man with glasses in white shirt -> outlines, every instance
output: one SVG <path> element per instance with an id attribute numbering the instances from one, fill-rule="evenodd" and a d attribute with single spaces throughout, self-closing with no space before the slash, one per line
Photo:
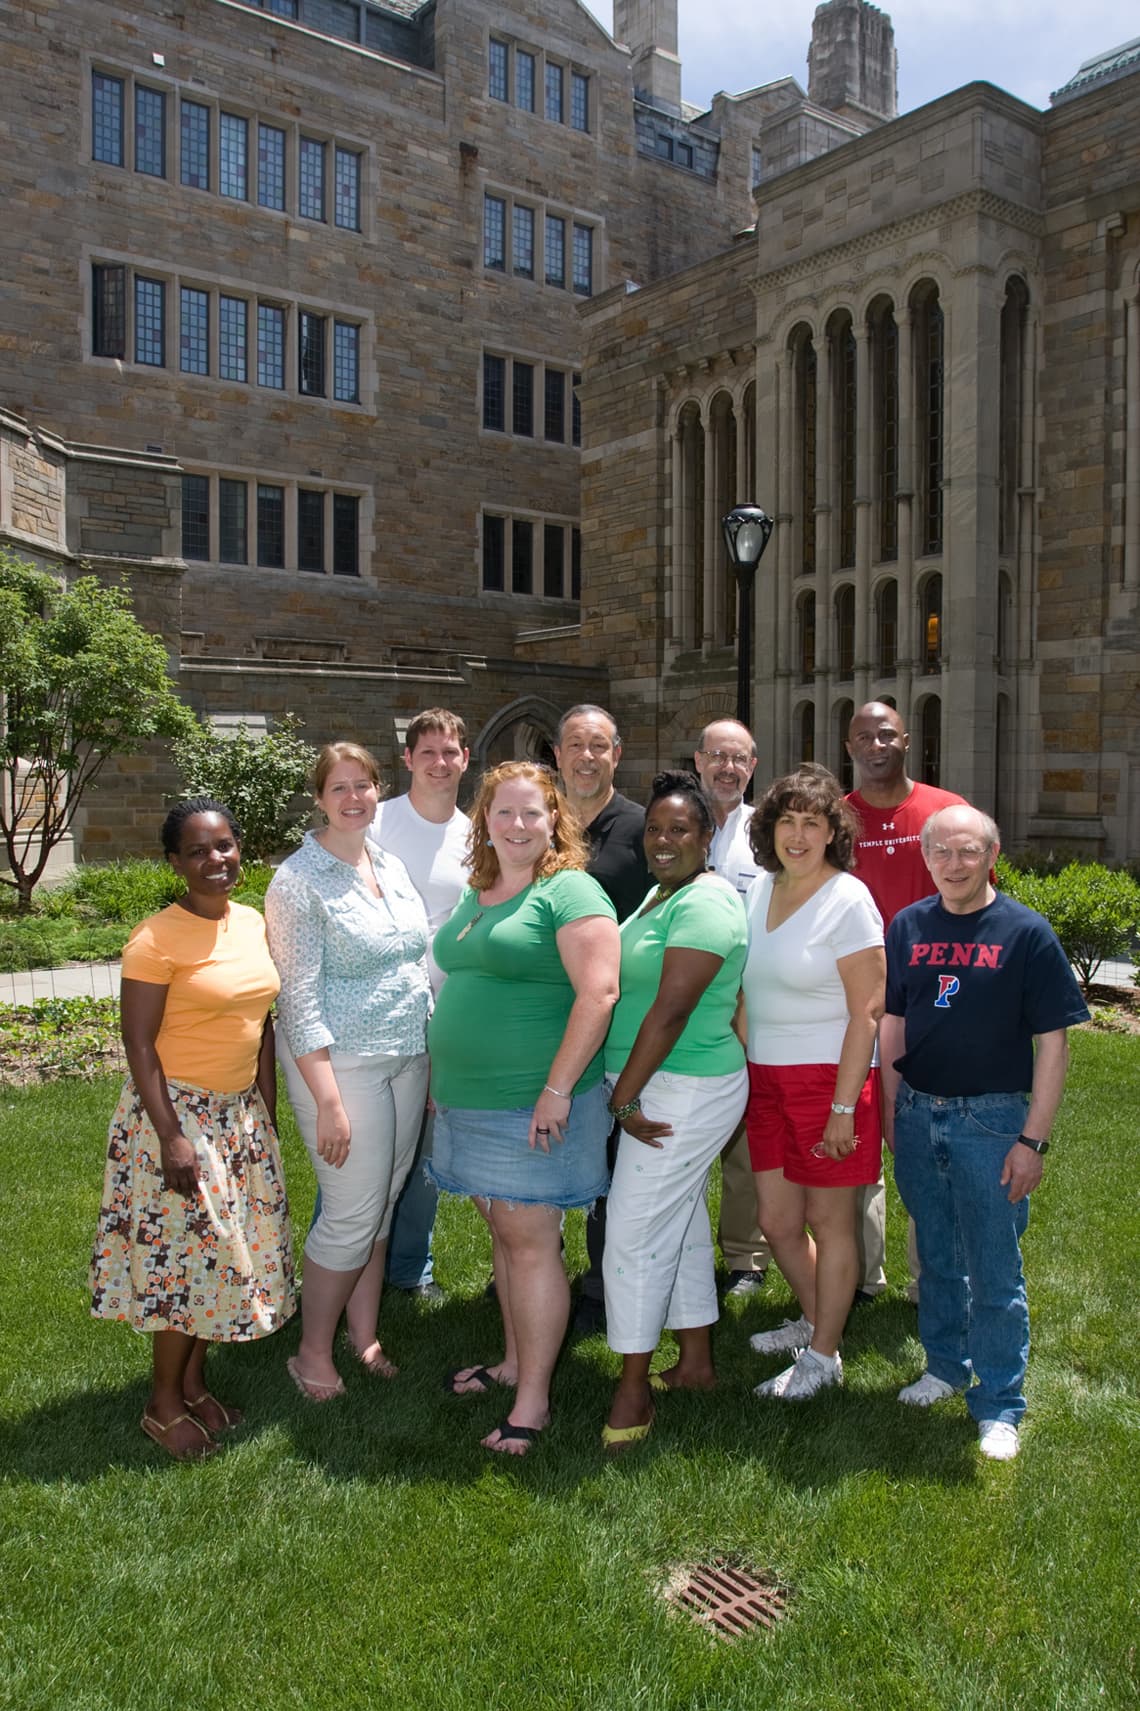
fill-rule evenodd
<path id="1" fill-rule="evenodd" d="M 756 765 L 756 746 L 750 730 L 732 718 L 710 722 L 701 733 L 694 756 L 695 768 L 712 806 L 716 827 L 709 853 L 709 865 L 744 897 L 758 870 L 747 832 L 754 808 L 743 799 Z M 750 1296 L 762 1286 L 771 1252 L 756 1221 L 756 1194 L 746 1134 L 742 1125 L 722 1155 L 722 1195 L 718 1237 L 728 1274 L 725 1294 L 737 1298 Z"/>

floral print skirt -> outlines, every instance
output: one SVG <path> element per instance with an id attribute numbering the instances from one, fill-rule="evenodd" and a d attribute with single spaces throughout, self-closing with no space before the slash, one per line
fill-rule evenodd
<path id="1" fill-rule="evenodd" d="M 137 1332 L 172 1330 L 215 1341 L 247 1341 L 279 1330 L 296 1310 L 291 1230 L 277 1138 L 256 1085 L 240 1094 L 221 1094 L 175 1082 L 166 1083 L 183 1132 L 197 1151 L 198 1183 L 193 1195 L 164 1189 L 160 1143 L 132 1080 L 128 1078 L 111 1124 L 102 1202 L 90 1275 L 93 1316 L 129 1322 Z"/>

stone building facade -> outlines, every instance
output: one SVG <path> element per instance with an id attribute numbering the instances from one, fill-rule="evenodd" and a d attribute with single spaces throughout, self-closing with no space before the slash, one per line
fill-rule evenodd
<path id="1" fill-rule="evenodd" d="M 580 633 L 582 586 L 610 582 L 608 561 L 584 562 L 580 511 L 582 307 L 715 258 L 753 218 L 752 185 L 889 119 L 893 94 L 831 112 L 787 77 L 697 109 L 681 102 L 675 0 L 618 0 L 615 41 L 576 0 L 138 0 L 14 0 L 0 11 L 0 126 L 9 174 L 0 249 L 7 305 L 0 355 L 0 535 L 69 573 L 82 555 L 108 576 L 128 571 L 141 618 L 165 634 L 180 691 L 202 712 L 261 720 L 296 709 L 312 737 L 360 736 L 393 764 L 407 718 L 420 706 L 446 700 L 468 718 L 477 761 L 547 750 L 560 707 L 608 694 L 608 649 Z M 149 841 L 171 779 L 159 754 L 149 770 L 119 769 L 80 825 L 86 850 Z M 51 468 L 53 514 L 38 516 L 28 497 L 38 468 Z M 816 24 L 821 44 L 833 11 L 850 12 L 849 0 L 833 0 Z"/>
<path id="2" fill-rule="evenodd" d="M 753 499 L 773 514 L 776 530 L 756 583 L 754 708 L 762 777 L 813 757 L 850 776 L 842 740 L 852 709 L 872 695 L 898 704 L 912 732 L 913 771 L 995 810 L 1007 843 L 1133 859 L 1140 844 L 1137 608 L 1140 549 L 1140 55 L 1115 57 L 1111 78 L 1086 69 L 1044 115 L 986 85 L 971 85 L 757 187 L 755 227 L 719 256 L 631 296 L 610 293 L 587 306 L 583 520 L 587 562 L 607 558 L 608 578 L 586 586 L 583 646 L 608 644 L 612 698 L 626 726 L 656 740 L 656 759 L 682 758 L 703 721 L 730 704 L 736 613 L 718 520 L 733 503 Z"/>

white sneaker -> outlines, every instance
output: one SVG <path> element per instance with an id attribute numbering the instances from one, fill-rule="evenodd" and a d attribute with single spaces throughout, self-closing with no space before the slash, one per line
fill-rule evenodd
<path id="1" fill-rule="evenodd" d="M 926 1371 L 914 1382 L 900 1390 L 897 1399 L 900 1403 L 925 1408 L 958 1393 L 956 1387 Z"/>
<path id="2" fill-rule="evenodd" d="M 798 1320 L 785 1320 L 782 1325 L 772 1330 L 753 1334 L 749 1340 L 751 1349 L 760 1354 L 791 1352 L 797 1353 L 809 1347 L 815 1326 L 802 1315 Z"/>
<path id="3" fill-rule="evenodd" d="M 1019 1448 L 1019 1437 L 1017 1425 L 1001 1420 L 984 1421 L 979 1424 L 979 1447 L 981 1454 L 990 1459 L 1008 1461 L 1016 1458 Z"/>
<path id="4" fill-rule="evenodd" d="M 809 1398 L 825 1387 L 843 1384 L 843 1370 L 841 1358 L 838 1354 L 830 1361 L 809 1348 L 800 1354 L 794 1365 L 772 1378 L 755 1387 L 754 1394 L 763 1397 L 779 1397 L 783 1399 L 801 1400 Z"/>

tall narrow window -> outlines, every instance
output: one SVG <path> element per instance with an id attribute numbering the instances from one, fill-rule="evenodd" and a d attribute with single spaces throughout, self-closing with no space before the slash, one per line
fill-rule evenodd
<path id="1" fill-rule="evenodd" d="M 325 170 L 326 146 L 323 142 L 301 136 L 299 146 L 299 169 L 298 208 L 301 216 L 316 221 L 325 221 Z"/>
<path id="2" fill-rule="evenodd" d="M 1016 549 L 1020 479 L 1020 450 L 1024 379 L 1022 371 L 1022 357 L 1027 298 L 1025 284 L 1016 276 L 1007 284 L 1000 325 L 999 470 L 998 551 L 1005 556 Z"/>
<path id="3" fill-rule="evenodd" d="M 544 377 L 544 438 L 548 441 L 565 443 L 565 403 L 566 377 L 565 372 L 557 369 L 546 369 Z"/>
<path id="4" fill-rule="evenodd" d="M 798 348 L 796 370 L 797 408 L 801 478 L 800 491 L 801 568 L 804 574 L 814 573 L 816 563 L 816 490 L 817 361 L 813 343 L 806 337 Z"/>
<path id="5" fill-rule="evenodd" d="M 572 248 L 573 266 L 573 290 L 577 294 L 589 297 L 593 291 L 593 228 L 576 223 L 573 226 Z"/>
<path id="6" fill-rule="evenodd" d="M 848 585 L 838 591 L 835 597 L 836 645 L 836 663 L 839 679 L 852 679 L 854 672 L 855 592 L 853 586 Z"/>
<path id="7" fill-rule="evenodd" d="M 135 345 L 134 360 L 141 365 L 165 366 L 165 282 L 135 275 Z"/>
<path id="8" fill-rule="evenodd" d="M 205 561 L 209 559 L 209 477 L 184 474 L 181 486 L 182 538 L 182 558 L 194 561 Z"/>
<path id="9" fill-rule="evenodd" d="M 854 786 L 853 763 L 846 746 L 847 733 L 854 714 L 854 703 L 850 700 L 842 700 L 836 704 L 834 715 L 834 749 L 837 763 L 834 770 L 844 792 L 850 792 Z"/>
<path id="10" fill-rule="evenodd" d="M 327 319 L 302 310 L 298 317 L 298 388 L 303 395 L 324 397 L 326 390 L 326 360 L 325 351 Z"/>
<path id="11" fill-rule="evenodd" d="M 534 279 L 534 237 L 535 233 L 534 210 L 528 207 L 516 205 L 512 211 L 512 267 L 514 275 Z"/>
<path id="12" fill-rule="evenodd" d="M 223 111 L 219 116 L 219 191 L 222 196 L 242 200 L 248 197 L 248 123 L 246 119 Z"/>
<path id="13" fill-rule="evenodd" d="M 219 482 L 219 560 L 224 563 L 244 564 L 248 562 L 247 505 L 247 484 L 243 481 L 221 478 Z"/>
<path id="14" fill-rule="evenodd" d="M 565 220 L 557 216 L 547 214 L 545 218 L 545 281 L 547 285 L 566 287 L 566 249 Z"/>
<path id="15" fill-rule="evenodd" d="M 512 523 L 511 537 L 512 593 L 531 594 L 533 586 L 534 525 L 529 521 L 515 519 Z"/>
<path id="16" fill-rule="evenodd" d="M 942 643 L 942 576 L 936 574 L 926 578 L 921 590 L 920 605 L 922 668 L 926 674 L 938 673 L 941 667 Z"/>
<path id="17" fill-rule="evenodd" d="M 506 360 L 499 356 L 485 353 L 483 359 L 483 428 L 494 431 L 506 431 Z"/>
<path id="18" fill-rule="evenodd" d="M 92 270 L 92 297 L 93 305 L 92 354 L 96 356 L 126 358 L 126 268 L 120 264 L 106 265 L 94 264 Z"/>
<path id="19" fill-rule="evenodd" d="M 584 133 L 589 132 L 589 78 L 572 70 L 570 80 L 570 120 L 572 128 Z"/>
<path id="20" fill-rule="evenodd" d="M 545 115 L 547 119 L 559 123 L 563 122 L 563 67 L 547 62 L 545 69 Z"/>
<path id="21" fill-rule="evenodd" d="M 122 79 L 95 72 L 92 76 L 92 154 L 95 161 L 120 167 L 124 165 L 124 84 Z"/>
<path id="22" fill-rule="evenodd" d="M 763 151 L 759 145 L 752 145 L 751 152 L 751 187 L 754 189 L 760 185 L 763 179 Z"/>
<path id="23" fill-rule="evenodd" d="M 243 382 L 248 380 L 247 338 L 248 330 L 248 308 L 245 299 L 224 295 L 219 295 L 219 374 L 222 379 Z"/>
<path id="24" fill-rule="evenodd" d="M 199 289 L 182 287 L 180 291 L 180 351 L 179 364 L 182 372 L 204 375 L 209 372 L 209 293 Z"/>
<path id="25" fill-rule="evenodd" d="M 322 491 L 299 489 L 297 494 L 298 558 L 298 567 L 301 571 L 323 573 L 325 568 L 324 545 L 324 529 L 325 495 Z"/>
<path id="26" fill-rule="evenodd" d="M 360 399 L 359 372 L 359 349 L 360 327 L 353 323 L 334 321 L 334 399 L 343 402 L 358 403 Z"/>
<path id="27" fill-rule="evenodd" d="M 281 307 L 259 303 L 257 313 L 257 382 L 259 386 L 283 390 L 285 383 L 284 368 L 285 312 Z"/>
<path id="28" fill-rule="evenodd" d="M 804 704 L 800 711 L 799 726 L 800 763 L 815 762 L 815 708 L 813 703 L 809 702 Z"/>
<path id="29" fill-rule="evenodd" d="M 509 50 L 506 42 L 491 38 L 489 44 L 488 93 L 492 99 L 505 102 L 508 98 L 508 58 Z"/>
<path id="30" fill-rule="evenodd" d="M 278 485 L 259 483 L 257 487 L 257 564 L 271 568 L 284 568 L 285 561 L 284 538 L 284 488 Z"/>
<path id="31" fill-rule="evenodd" d="M 941 702 L 939 696 L 931 695 L 926 698 L 922 705 L 920 719 L 920 776 L 923 783 L 936 787 L 940 786 L 941 716 Z"/>
<path id="32" fill-rule="evenodd" d="M 209 190 L 210 152 L 210 109 L 203 104 L 183 99 L 180 105 L 180 182 L 185 186 L 205 190 Z"/>
<path id="33" fill-rule="evenodd" d="M 581 594 L 582 552 L 582 534 L 579 527 L 571 527 L 571 585 L 570 596 L 572 600 L 579 601 Z"/>
<path id="34" fill-rule="evenodd" d="M 512 366 L 512 430 L 514 434 L 532 438 L 534 431 L 534 366 L 515 360 Z"/>
<path id="35" fill-rule="evenodd" d="M 285 210 L 285 172 L 286 134 L 283 129 L 270 125 L 258 123 L 257 199 L 260 206 L 279 211 Z"/>
<path id="36" fill-rule="evenodd" d="M 536 68 L 535 56 L 523 50 L 516 50 L 515 61 L 515 103 L 522 111 L 535 112 Z"/>
<path id="37" fill-rule="evenodd" d="M 165 124 L 166 98 L 163 92 L 140 85 L 135 86 L 135 171 L 160 178 L 165 176 Z"/>
<path id="38" fill-rule="evenodd" d="M 359 231 L 361 227 L 360 207 L 361 169 L 361 155 L 357 152 L 336 147 L 334 159 L 334 222 L 340 228 Z"/>
<path id="39" fill-rule="evenodd" d="M 506 221 L 506 204 L 505 199 L 487 194 L 484 199 L 484 220 L 483 259 L 485 268 L 504 271 L 506 264 L 505 235 Z"/>
<path id="40" fill-rule="evenodd" d="M 815 595 L 808 593 L 801 598 L 798 609 L 798 648 L 801 680 L 807 681 L 814 675 L 816 656 L 816 608 Z"/>
<path id="41" fill-rule="evenodd" d="M 936 297 L 930 296 L 923 301 L 918 319 L 917 340 L 921 521 L 921 549 L 924 554 L 940 554 L 943 544 L 943 497 L 942 490 L 943 460 L 944 316 Z"/>
<path id="42" fill-rule="evenodd" d="M 562 598 L 564 581 L 564 555 L 565 529 L 560 525 L 545 524 L 543 530 L 543 594 L 549 598 Z"/>
<path id="43" fill-rule="evenodd" d="M 899 414 L 898 329 L 889 307 L 874 325 L 875 384 L 875 429 L 879 508 L 878 515 L 879 531 L 878 556 L 881 561 L 895 561 L 898 556 L 898 456 Z"/>
<path id="44" fill-rule="evenodd" d="M 877 674 L 882 677 L 894 677 L 896 673 L 898 652 L 898 583 L 891 579 L 880 584 L 875 596 Z"/>
<path id="45" fill-rule="evenodd" d="M 487 591 L 503 591 L 505 586 L 505 517 L 484 514 L 483 521 L 482 585 Z"/>
<path id="46" fill-rule="evenodd" d="M 582 425 L 581 404 L 577 389 L 581 382 L 581 373 L 573 373 L 572 378 L 571 409 L 571 442 L 573 446 L 580 447 L 582 443 Z"/>
<path id="47" fill-rule="evenodd" d="M 855 565 L 856 418 L 857 414 L 856 383 L 856 340 L 849 321 L 836 336 L 833 347 L 836 364 L 836 387 L 837 465 L 839 509 L 839 566 L 846 569 Z"/>
<path id="48" fill-rule="evenodd" d="M 359 577 L 359 500 L 356 495 L 333 494 L 333 575 Z"/>

